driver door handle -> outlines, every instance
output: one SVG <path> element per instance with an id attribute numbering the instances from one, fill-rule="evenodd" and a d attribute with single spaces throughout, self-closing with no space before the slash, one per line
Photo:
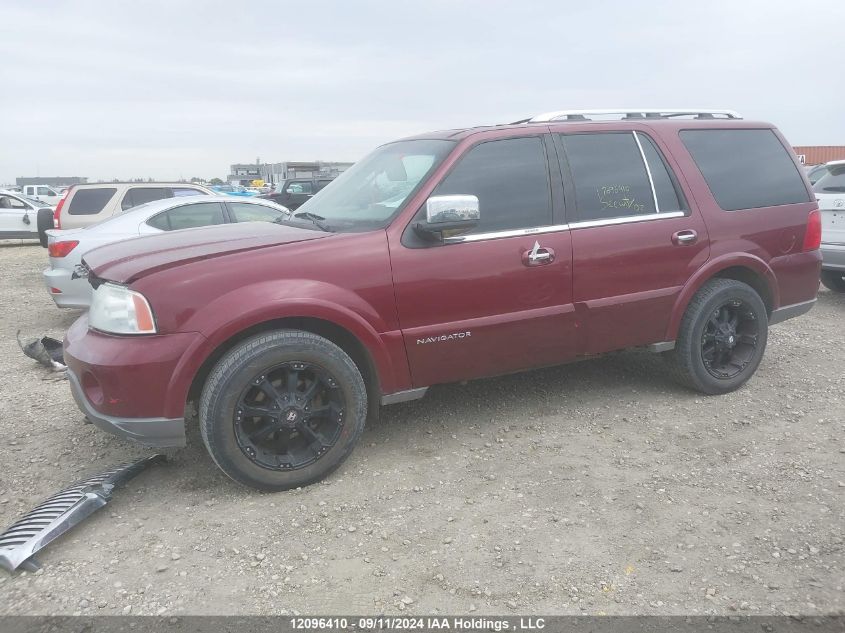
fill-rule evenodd
<path id="1" fill-rule="evenodd" d="M 549 264 L 554 261 L 554 253 L 553 249 L 546 247 L 541 247 L 536 240 L 532 249 L 524 252 L 522 258 L 523 264 L 530 267 Z"/>

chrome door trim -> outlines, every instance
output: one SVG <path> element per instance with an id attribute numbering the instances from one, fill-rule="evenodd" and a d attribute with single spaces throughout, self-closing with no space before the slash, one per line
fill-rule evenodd
<path id="1" fill-rule="evenodd" d="M 521 236 L 555 232 L 569 230 L 570 225 L 566 224 L 520 229 L 515 229 L 502 231 L 482 233 L 463 236 L 457 236 L 445 238 L 443 243 L 447 244 L 469 242 L 498 239 Z"/>
<path id="2" fill-rule="evenodd" d="M 656 191 L 651 171 L 639 138 L 637 131 L 632 131 L 633 135 L 646 170 L 652 193 L 655 209 L 655 213 L 660 213 L 659 205 L 657 200 Z"/>
<path id="3" fill-rule="evenodd" d="M 444 244 L 452 244 L 517 237 L 586 228 L 615 225 L 664 219 L 685 217 L 687 213 L 683 211 L 675 211 L 666 213 L 658 213 L 610 218 L 599 220 L 579 221 L 566 224 L 492 232 L 444 238 Z"/>
<path id="4" fill-rule="evenodd" d="M 666 213 L 656 213 L 633 216 L 624 216 L 616 218 L 610 218 L 598 220 L 580 221 L 568 224 L 570 229 L 588 228 L 648 221 L 663 219 L 667 219 L 685 217 L 686 213 L 682 211 L 675 211 Z"/>

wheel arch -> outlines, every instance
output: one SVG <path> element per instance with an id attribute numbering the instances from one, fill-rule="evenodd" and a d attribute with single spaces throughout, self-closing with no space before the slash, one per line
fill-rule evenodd
<path id="1" fill-rule="evenodd" d="M 360 371 L 366 386 L 369 404 L 369 417 L 377 415 L 382 391 L 377 365 L 370 350 L 353 332 L 329 319 L 310 316 L 286 316 L 259 321 L 239 330 L 221 341 L 211 349 L 194 374 L 187 392 L 185 404 L 198 402 L 206 379 L 216 364 L 225 354 L 239 343 L 258 334 L 275 330 L 290 329 L 305 331 L 321 336 L 332 342 L 348 354 Z"/>
<path id="2" fill-rule="evenodd" d="M 724 256 L 714 259 L 695 273 L 684 286 L 678 296 L 674 305 L 665 340 L 674 341 L 677 337 L 681 321 L 690 301 L 697 291 L 708 281 L 715 278 L 733 279 L 745 283 L 753 288 L 760 295 L 769 316 L 780 304 L 776 275 L 767 263 L 760 258 L 750 254 Z"/>

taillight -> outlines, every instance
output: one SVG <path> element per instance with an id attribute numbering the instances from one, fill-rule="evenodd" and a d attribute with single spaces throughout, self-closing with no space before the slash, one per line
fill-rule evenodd
<path id="1" fill-rule="evenodd" d="M 59 258 L 67 256 L 79 243 L 79 241 L 71 240 L 73 241 L 67 241 L 53 242 L 48 245 L 48 252 L 50 257 Z"/>
<path id="2" fill-rule="evenodd" d="M 54 229 L 61 229 L 60 214 L 63 205 L 67 196 L 61 198 L 56 207 L 54 211 L 53 218 Z"/>
<path id="3" fill-rule="evenodd" d="M 821 244 L 822 230 L 821 214 L 818 209 L 814 209 L 809 214 L 803 244 L 803 251 L 810 251 L 819 249 Z"/>

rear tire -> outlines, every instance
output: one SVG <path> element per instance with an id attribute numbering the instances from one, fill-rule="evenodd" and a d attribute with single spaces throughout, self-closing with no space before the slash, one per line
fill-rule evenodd
<path id="1" fill-rule="evenodd" d="M 48 245 L 48 238 L 46 234 L 46 231 L 54 228 L 53 211 L 50 209 L 43 208 L 38 210 L 37 217 L 37 225 L 38 235 L 41 246 L 46 248 Z"/>
<path id="2" fill-rule="evenodd" d="M 200 430 L 207 450 L 218 467 L 236 482 L 264 491 L 279 491 L 307 485 L 322 479 L 338 467 L 351 453 L 363 430 L 367 415 L 367 394 L 363 378 L 356 365 L 343 350 L 329 340 L 311 333 L 297 330 L 278 330 L 257 335 L 238 344 L 217 363 L 205 383 L 199 403 Z"/>
<path id="3" fill-rule="evenodd" d="M 821 283 L 827 288 L 832 291 L 841 293 L 845 292 L 845 271 L 833 270 L 822 270 L 820 277 Z"/>
<path id="4" fill-rule="evenodd" d="M 744 283 L 729 279 L 711 279 L 694 295 L 685 312 L 671 360 L 675 367 L 677 379 L 686 386 L 706 394 L 722 394 L 736 390 L 754 374 L 762 359 L 767 341 L 768 316 L 764 303 L 754 289 Z"/>

